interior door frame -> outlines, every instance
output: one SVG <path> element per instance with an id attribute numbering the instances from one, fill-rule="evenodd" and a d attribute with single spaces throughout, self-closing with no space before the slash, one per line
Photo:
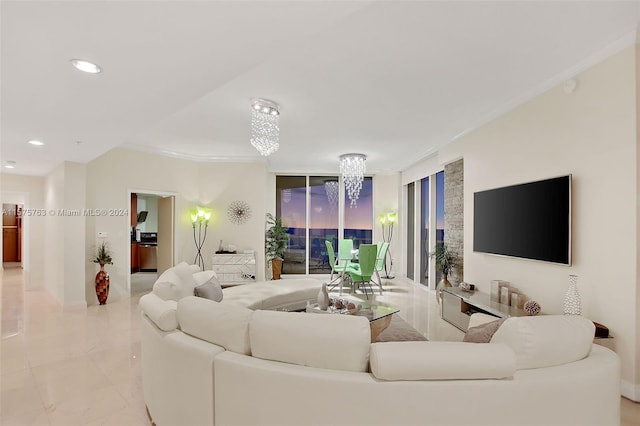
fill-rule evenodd
<path id="1" fill-rule="evenodd" d="M 165 196 L 158 198 L 157 202 L 158 218 L 158 240 L 157 263 L 157 272 L 158 276 L 168 269 L 175 265 L 175 242 L 174 238 L 175 232 L 175 208 L 176 196 Z M 169 230 L 169 232 L 164 231 Z"/>
<path id="2" fill-rule="evenodd" d="M 26 216 L 22 218 L 22 226 L 21 230 L 22 236 L 22 244 L 20 248 L 20 262 L 21 266 L 25 272 L 30 272 L 30 258 L 29 254 L 30 250 L 30 217 Z M 22 191 L 6 191 L 4 190 L 0 192 L 0 201 L 4 204 L 18 204 L 23 206 L 23 209 L 30 207 L 30 193 Z M 24 290 L 29 290 L 31 287 L 31 274 L 24 274 L 25 283 Z M 2 262 L 0 262 L 0 270 L 3 270 Z M 0 244 L 2 243 L 2 237 L 0 234 Z M 0 251 L 3 247 L 0 245 Z"/>
<path id="3" fill-rule="evenodd" d="M 172 196 L 175 198 L 178 194 L 175 192 L 133 188 L 127 191 L 126 206 L 130 206 L 131 200 L 131 194 L 135 193 L 138 194 L 142 194 L 155 195 L 163 197 Z M 131 296 L 131 256 L 128 254 L 126 265 L 126 285 L 129 296 Z M 174 246 L 174 264 L 175 262 L 175 228 L 176 222 L 175 207 L 172 213 L 173 230 L 173 234 L 171 237 L 171 241 Z M 126 224 L 126 235 L 130 235 L 131 227 L 132 212 L 129 211 Z M 130 246 L 131 242 L 129 237 L 127 240 L 127 245 L 124 249 L 126 253 L 130 253 Z"/>

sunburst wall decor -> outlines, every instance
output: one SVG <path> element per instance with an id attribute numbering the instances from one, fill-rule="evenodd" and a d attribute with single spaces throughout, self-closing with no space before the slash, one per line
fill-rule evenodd
<path id="1" fill-rule="evenodd" d="M 237 200 L 231 203 L 227 211 L 228 218 L 233 224 L 240 225 L 246 222 L 251 216 L 251 209 L 249 205 L 245 201 Z"/>

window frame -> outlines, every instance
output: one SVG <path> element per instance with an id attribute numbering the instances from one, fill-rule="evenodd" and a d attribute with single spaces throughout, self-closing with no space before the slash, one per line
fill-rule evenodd
<path id="1" fill-rule="evenodd" d="M 276 216 L 281 216 L 281 211 L 278 202 L 279 198 L 277 193 L 278 189 L 278 179 L 290 177 L 305 178 L 305 242 L 305 266 L 304 273 L 284 274 L 283 275 L 297 276 L 301 275 L 314 276 L 325 274 L 325 272 L 315 273 L 310 273 L 311 245 L 310 237 L 311 213 L 311 191 L 310 180 L 313 178 L 324 178 L 329 179 L 334 178 L 338 178 L 339 188 L 338 203 L 337 207 L 338 213 L 338 240 L 344 238 L 345 226 L 345 218 L 344 216 L 345 208 L 349 208 L 348 203 L 347 195 L 344 187 L 344 183 L 341 175 L 316 173 L 311 174 L 295 173 L 276 173 L 274 181 L 274 209 Z M 370 208 L 371 212 L 371 239 L 374 240 L 375 226 L 374 214 L 375 208 L 375 176 L 365 174 L 363 178 L 371 180 L 371 204 Z"/>

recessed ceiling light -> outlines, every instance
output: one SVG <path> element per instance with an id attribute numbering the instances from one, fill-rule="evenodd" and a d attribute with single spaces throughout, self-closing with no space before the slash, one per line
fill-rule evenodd
<path id="1" fill-rule="evenodd" d="M 7 160 L 4 166 L 4 167 L 10 169 L 14 169 L 16 165 L 16 162 L 12 160 Z"/>
<path id="2" fill-rule="evenodd" d="M 85 72 L 94 74 L 99 73 L 102 71 L 100 67 L 98 65 L 88 61 L 79 59 L 72 59 L 71 62 L 77 69 L 82 71 Z"/>
<path id="3" fill-rule="evenodd" d="M 29 140 L 28 143 L 32 145 L 39 146 L 45 145 L 44 144 L 44 142 L 37 140 Z"/>

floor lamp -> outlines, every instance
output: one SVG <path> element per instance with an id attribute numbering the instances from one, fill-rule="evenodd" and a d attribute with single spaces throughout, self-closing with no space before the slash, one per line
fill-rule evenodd
<path id="1" fill-rule="evenodd" d="M 397 219 L 397 214 L 394 212 L 390 212 L 380 216 L 379 219 L 382 226 L 382 231 L 383 241 L 389 243 L 389 247 L 386 254 L 389 258 L 389 266 L 387 269 L 387 261 L 386 256 L 384 261 L 385 271 L 385 276 L 383 278 L 391 279 L 395 277 L 392 273 L 393 261 L 391 256 L 390 245 L 393 235 L 393 231 L 394 225 Z"/>
<path id="2" fill-rule="evenodd" d="M 196 255 L 193 263 L 196 264 L 204 270 L 204 262 L 201 250 L 206 239 L 208 225 L 211 215 L 211 210 L 206 208 L 198 207 L 190 212 L 193 229 L 194 242 L 196 247 Z M 196 234 L 196 224 L 198 229 Z"/>

